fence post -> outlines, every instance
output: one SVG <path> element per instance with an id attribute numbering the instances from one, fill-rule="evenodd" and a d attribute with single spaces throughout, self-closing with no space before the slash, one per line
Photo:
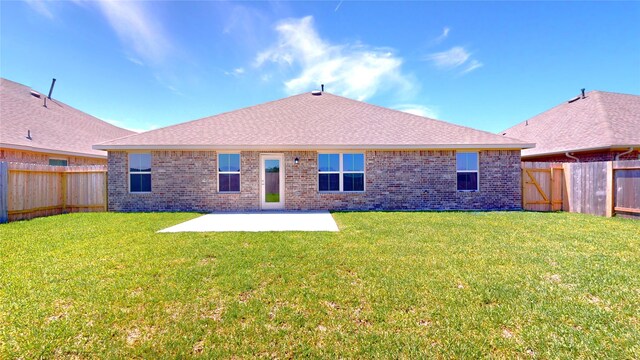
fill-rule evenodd
<path id="1" fill-rule="evenodd" d="M 605 217 L 612 217 L 614 213 L 614 175 L 613 162 L 608 160 L 606 170 L 606 189 L 605 212 Z"/>
<path id="2" fill-rule="evenodd" d="M 9 192 L 8 185 L 8 163 L 3 161 L 4 162 L 0 162 L 0 223 L 8 223 L 8 190 Z"/>
<path id="3" fill-rule="evenodd" d="M 62 205 L 61 203 L 62 209 L 62 214 L 66 213 L 67 199 L 67 185 L 66 166 L 64 170 L 61 174 L 61 183 L 62 201 Z"/>
<path id="4" fill-rule="evenodd" d="M 565 211 L 570 212 L 574 212 L 572 185 L 572 176 L 571 167 L 570 163 L 563 163 L 562 165 L 563 169 L 563 173 L 565 182 L 565 192 L 567 208 Z"/>
<path id="5" fill-rule="evenodd" d="M 525 210 L 526 200 L 525 196 L 526 196 L 525 178 L 524 176 L 525 168 L 524 170 L 524 165 L 521 161 L 521 190 L 522 210 Z"/>
<path id="6" fill-rule="evenodd" d="M 102 173 L 104 177 L 104 190 L 103 195 L 104 207 L 104 211 L 107 212 L 108 210 L 108 171 L 107 173 L 106 171 Z"/>

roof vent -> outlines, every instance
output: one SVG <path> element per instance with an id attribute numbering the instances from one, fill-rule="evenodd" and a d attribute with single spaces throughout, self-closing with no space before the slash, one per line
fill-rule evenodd
<path id="1" fill-rule="evenodd" d="M 30 140 L 32 140 L 31 134 L 30 130 L 28 130 L 26 138 Z"/>
<path id="2" fill-rule="evenodd" d="M 53 77 L 52 81 L 48 96 L 48 99 L 51 100 L 52 91 L 53 91 L 56 81 L 55 77 L 54 79 Z"/>
<path id="3" fill-rule="evenodd" d="M 315 96 L 319 96 L 323 94 L 322 93 L 320 90 L 314 90 L 310 93 Z"/>
<path id="4" fill-rule="evenodd" d="M 568 99 L 568 103 L 572 103 L 580 99 L 580 96 L 577 96 L 573 98 L 569 100 Z"/>
<path id="5" fill-rule="evenodd" d="M 568 103 L 572 103 L 580 99 L 584 99 L 586 98 L 585 91 L 587 89 L 583 88 L 581 90 L 581 95 L 575 97 L 569 100 L 568 99 Z"/>
<path id="6" fill-rule="evenodd" d="M 38 98 L 42 97 L 41 96 L 39 93 L 33 90 L 31 90 L 30 94 L 35 97 Z"/>

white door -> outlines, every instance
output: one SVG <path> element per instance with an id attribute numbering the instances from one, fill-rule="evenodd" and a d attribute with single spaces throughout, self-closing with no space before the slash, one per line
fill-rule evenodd
<path id="1" fill-rule="evenodd" d="M 284 154 L 261 154 L 260 158 L 261 170 L 260 174 L 261 188 L 261 209 L 284 209 Z"/>

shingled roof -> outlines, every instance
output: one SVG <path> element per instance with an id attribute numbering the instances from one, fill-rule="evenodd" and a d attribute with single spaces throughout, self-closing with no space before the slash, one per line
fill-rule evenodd
<path id="1" fill-rule="evenodd" d="M 106 150 L 125 149 L 334 149 L 345 149 L 470 148 L 519 149 L 534 146 L 525 142 L 494 134 L 373 105 L 324 92 L 320 94 L 305 93 L 274 101 L 217 115 L 98 144 L 93 148 Z"/>
<path id="2" fill-rule="evenodd" d="M 591 91 L 586 94 L 585 98 L 578 97 L 575 101 L 563 103 L 553 108 L 501 132 L 506 136 L 536 143 L 536 148 L 522 150 L 522 157 L 611 148 L 628 148 L 632 146 L 640 146 L 640 96 L 599 91 Z"/>
<path id="3" fill-rule="evenodd" d="M 47 99 L 47 107 L 43 106 L 46 94 L 42 94 L 39 98 L 31 94 L 32 90 L 27 86 L 2 78 L 0 82 L 0 147 L 42 152 L 81 156 L 106 158 L 106 152 L 91 148 L 93 144 L 133 134 L 134 132 L 117 127 L 76 109 L 55 99 L 51 100 Z M 26 138 L 29 132 L 32 139 Z"/>

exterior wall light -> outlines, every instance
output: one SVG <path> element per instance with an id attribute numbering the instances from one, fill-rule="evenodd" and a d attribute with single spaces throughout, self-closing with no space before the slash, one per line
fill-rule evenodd
<path id="1" fill-rule="evenodd" d="M 294 164 L 297 164 L 295 165 L 299 164 L 299 159 L 297 156 L 294 160 Z"/>

